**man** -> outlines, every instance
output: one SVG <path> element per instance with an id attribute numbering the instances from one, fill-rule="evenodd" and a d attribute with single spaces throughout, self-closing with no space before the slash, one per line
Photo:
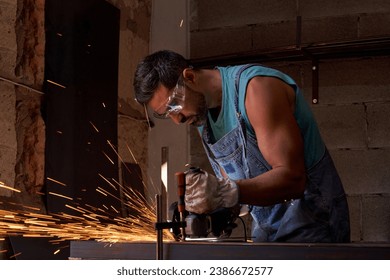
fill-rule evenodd
<path id="1" fill-rule="evenodd" d="M 204 171 L 187 179 L 186 209 L 199 214 L 208 213 L 220 207 L 233 207 L 238 204 L 248 204 L 253 218 L 252 236 L 255 242 L 349 242 L 349 220 L 348 207 L 344 190 L 331 158 L 322 140 L 313 116 L 296 83 L 288 76 L 276 70 L 258 65 L 242 65 L 230 67 L 217 67 L 213 69 L 193 69 L 185 58 L 173 51 L 158 51 L 146 57 L 138 66 L 135 74 L 134 85 L 136 100 L 152 109 L 156 116 L 170 118 L 177 124 L 184 123 L 197 126 L 211 164 L 218 179 Z"/>

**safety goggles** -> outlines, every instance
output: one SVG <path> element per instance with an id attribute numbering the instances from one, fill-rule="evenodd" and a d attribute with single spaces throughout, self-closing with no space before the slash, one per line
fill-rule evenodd
<path id="1" fill-rule="evenodd" d="M 173 91 L 165 103 L 156 110 L 153 113 L 154 117 L 161 119 L 164 119 L 169 118 L 169 115 L 174 114 L 179 114 L 183 108 L 184 107 L 185 95 L 185 85 L 183 76 L 181 75 L 178 80 L 176 85 L 173 90 Z"/>

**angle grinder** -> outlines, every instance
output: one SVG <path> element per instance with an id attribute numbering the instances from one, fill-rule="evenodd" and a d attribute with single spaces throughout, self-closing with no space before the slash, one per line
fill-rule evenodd
<path id="1" fill-rule="evenodd" d="M 186 226 L 179 228 L 175 227 L 171 229 L 172 233 L 177 240 L 209 238 L 220 239 L 226 238 L 230 236 L 233 229 L 237 227 L 235 220 L 237 219 L 240 208 L 239 206 L 231 208 L 219 208 L 207 214 L 198 214 L 189 212 L 185 210 L 184 200 L 185 190 L 185 176 L 190 173 L 199 172 L 201 169 L 192 166 L 188 171 L 175 173 L 178 189 L 178 201 L 173 203 L 170 207 L 169 212 L 173 222 L 176 224 L 182 223 Z"/>

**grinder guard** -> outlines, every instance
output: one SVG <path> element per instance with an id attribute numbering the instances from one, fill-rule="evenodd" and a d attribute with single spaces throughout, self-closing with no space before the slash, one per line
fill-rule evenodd
<path id="1" fill-rule="evenodd" d="M 212 237 L 220 239 L 229 237 L 231 234 L 233 229 L 237 226 L 235 222 L 238 215 L 239 209 L 229 208 L 219 208 L 208 214 L 197 214 L 186 211 L 184 212 L 186 225 L 185 233 L 188 238 L 201 238 Z M 180 214 L 177 206 L 177 202 L 175 202 L 171 205 L 170 210 L 172 217 L 172 222 L 180 222 Z M 172 228 L 172 232 L 175 238 L 178 240 L 184 239 L 179 228 Z"/>

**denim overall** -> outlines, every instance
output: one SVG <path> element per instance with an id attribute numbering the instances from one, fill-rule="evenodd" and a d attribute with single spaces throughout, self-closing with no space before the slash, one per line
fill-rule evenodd
<path id="1" fill-rule="evenodd" d="M 307 180 L 303 198 L 291 200 L 282 203 L 266 207 L 250 206 L 250 212 L 253 218 L 252 227 L 252 240 L 258 242 L 349 242 L 350 235 L 348 205 L 343 187 L 332 160 L 326 148 L 321 160 L 312 167 L 306 170 Z M 235 180 L 253 178 L 271 169 L 271 167 L 264 158 L 259 149 L 256 139 L 248 132 L 238 107 L 238 85 L 240 73 L 252 65 L 244 65 L 238 72 L 236 80 L 236 94 L 235 107 L 238 126 L 225 135 L 215 143 L 212 142 L 208 123 L 202 128 L 202 138 L 206 153 L 217 177 L 222 178 L 221 167 L 231 180 Z"/>

